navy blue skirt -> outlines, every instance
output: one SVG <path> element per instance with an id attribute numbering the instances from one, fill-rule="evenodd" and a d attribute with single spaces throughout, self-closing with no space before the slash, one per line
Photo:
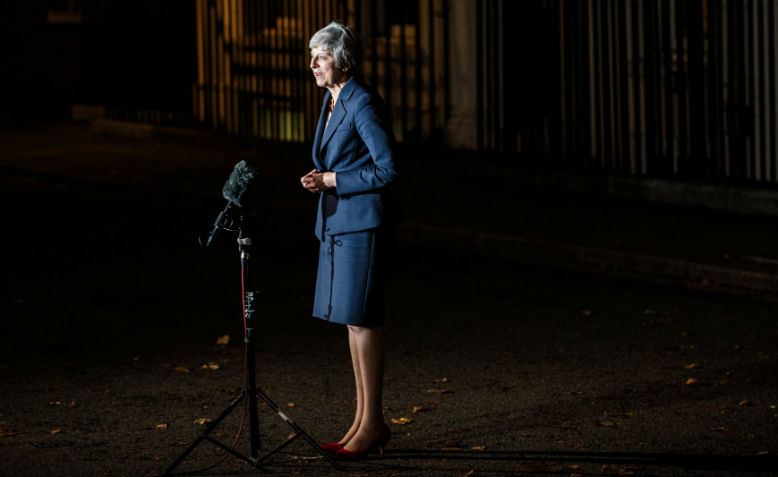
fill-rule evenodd
<path id="1" fill-rule="evenodd" d="M 325 235 L 325 240 L 320 244 L 316 290 L 312 316 L 336 323 L 369 327 L 381 326 L 384 322 L 386 286 L 389 257 L 392 251 L 393 233 L 382 228 L 365 231 L 335 235 Z"/>

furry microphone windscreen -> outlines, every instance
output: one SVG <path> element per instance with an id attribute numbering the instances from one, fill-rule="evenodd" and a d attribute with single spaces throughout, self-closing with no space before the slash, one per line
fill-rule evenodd
<path id="1" fill-rule="evenodd" d="M 224 198 L 242 208 L 244 199 L 251 186 L 258 180 L 258 173 L 256 169 L 247 164 L 245 160 L 242 160 L 236 164 L 229 178 L 225 184 L 222 191 Z"/>

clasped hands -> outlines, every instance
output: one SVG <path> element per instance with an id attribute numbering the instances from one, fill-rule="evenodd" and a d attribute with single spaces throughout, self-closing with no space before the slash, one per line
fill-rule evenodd
<path id="1" fill-rule="evenodd" d="M 313 193 L 322 192 L 328 189 L 336 186 L 336 173 L 332 172 L 322 172 L 317 169 L 313 169 L 300 179 L 302 186 Z"/>

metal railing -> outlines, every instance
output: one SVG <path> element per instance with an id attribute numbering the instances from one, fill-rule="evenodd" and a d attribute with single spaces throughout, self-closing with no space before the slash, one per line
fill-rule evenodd
<path id="1" fill-rule="evenodd" d="M 700 180 L 778 183 L 778 2 L 767 0 L 538 0 L 517 2 L 503 1 L 478 3 L 479 46 L 485 65 L 479 72 L 479 148 L 521 153 L 531 157 L 552 157 L 574 162 L 574 166 L 634 175 Z"/>
<path id="2" fill-rule="evenodd" d="M 447 90 L 444 82 L 447 60 L 439 43 L 445 43 L 445 0 L 425 0 L 422 9 L 416 1 L 390 2 L 386 1 L 324 0 L 262 1 L 250 0 L 197 0 L 197 80 L 193 90 L 195 116 L 212 127 L 234 133 L 288 141 L 312 140 L 324 92 L 316 86 L 309 69 L 308 40 L 313 33 L 334 19 L 353 25 L 362 35 L 365 48 L 363 71 L 369 83 L 374 85 L 390 107 L 396 135 L 400 138 L 429 136 L 433 130 L 444 126 L 443 115 L 447 106 Z"/>
<path id="3" fill-rule="evenodd" d="M 351 24 L 362 34 L 365 48 L 364 76 L 389 104 L 396 136 L 402 141 L 421 139 L 437 140 L 447 134 L 472 134 L 472 144 L 477 150 L 502 152 L 526 161 L 553 161 L 571 168 L 617 174 L 737 183 L 778 184 L 778 2 L 770 0 L 474 0 L 258 0 L 195 0 L 197 67 L 192 93 L 193 116 L 207 127 L 232 133 L 285 141 L 311 141 L 324 93 L 311 79 L 307 41 L 313 32 L 335 19 Z M 465 82 L 450 78 L 452 57 L 458 61 L 456 71 L 473 75 Z M 465 56 L 451 48 L 472 48 Z M 451 42 L 452 34 L 465 39 Z"/>

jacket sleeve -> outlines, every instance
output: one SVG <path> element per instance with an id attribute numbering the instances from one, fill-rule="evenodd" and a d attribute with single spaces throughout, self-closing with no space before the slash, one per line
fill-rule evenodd
<path id="1" fill-rule="evenodd" d="M 372 94 L 363 94 L 353 105 L 355 112 L 355 125 L 358 133 L 367 148 L 372 159 L 372 164 L 359 168 L 337 173 L 337 184 L 336 188 L 338 195 L 343 195 L 360 193 L 383 187 L 399 179 L 399 174 L 394 155 L 394 139 L 390 124 L 384 111 L 385 107 L 380 98 Z"/>

